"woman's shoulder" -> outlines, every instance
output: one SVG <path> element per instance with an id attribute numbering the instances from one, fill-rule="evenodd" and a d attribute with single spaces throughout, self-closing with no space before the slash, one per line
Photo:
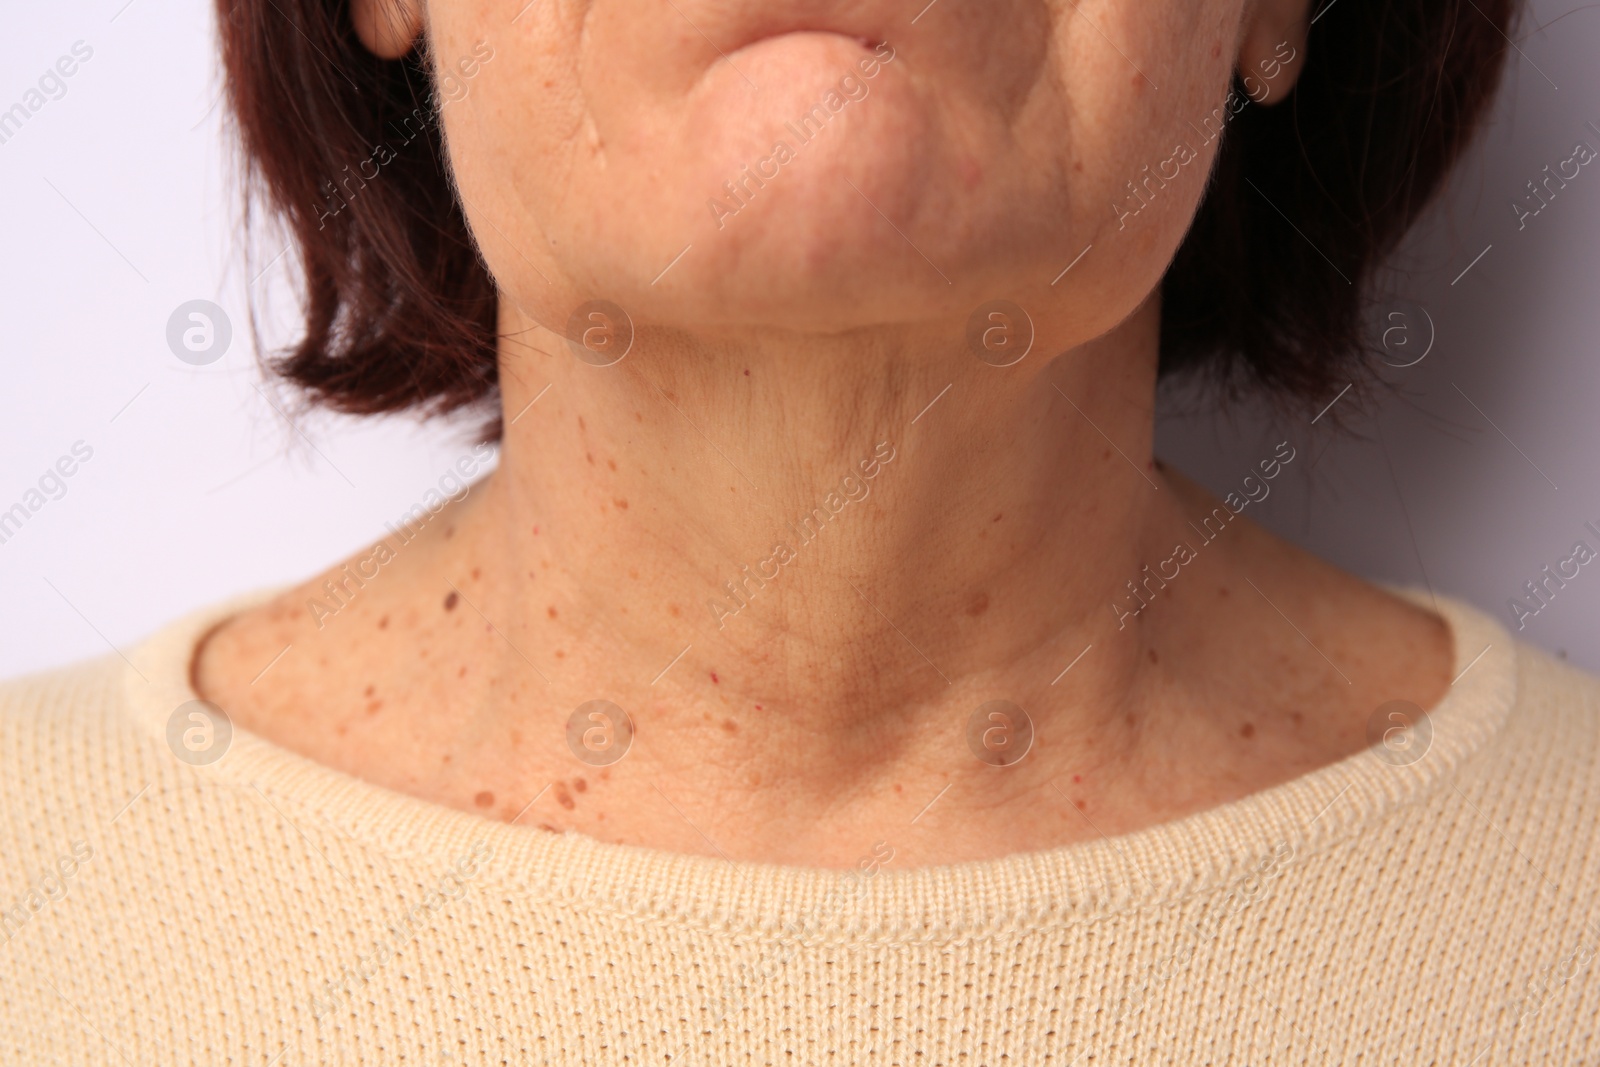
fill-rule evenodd
<path id="1" fill-rule="evenodd" d="M 0 826 L 10 825 L 5 852 L 16 857 L 45 842 L 16 838 L 18 830 L 26 836 L 78 833 L 93 823 L 107 824 L 127 798 L 120 792 L 131 784 L 133 791 L 162 773 L 162 751 L 157 738 L 135 721 L 129 699 L 129 677 L 138 678 L 132 665 L 115 653 L 0 680 Z"/>

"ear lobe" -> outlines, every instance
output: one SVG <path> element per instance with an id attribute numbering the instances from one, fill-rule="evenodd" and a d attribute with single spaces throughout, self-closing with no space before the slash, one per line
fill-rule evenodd
<path id="1" fill-rule="evenodd" d="M 409 53 L 415 46 L 423 30 L 423 0 L 351 0 L 351 16 L 358 37 L 369 51 L 382 59 L 398 59 Z"/>
<path id="2" fill-rule="evenodd" d="M 1238 54 L 1237 73 L 1244 82 L 1246 92 L 1255 103 L 1265 105 L 1275 104 L 1286 97 L 1304 66 L 1309 13 L 1307 0 L 1258 0 L 1247 13 L 1247 20 Z"/>

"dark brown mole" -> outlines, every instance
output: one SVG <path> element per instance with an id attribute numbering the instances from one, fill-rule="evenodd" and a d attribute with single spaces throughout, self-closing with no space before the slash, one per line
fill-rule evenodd
<path id="1" fill-rule="evenodd" d="M 581 793 L 585 792 L 587 788 L 587 782 L 581 777 L 574 779 L 573 788 L 576 792 Z"/>
<path id="2" fill-rule="evenodd" d="M 750 376 L 750 371 L 747 367 L 743 372 L 744 376 Z"/>
<path id="3" fill-rule="evenodd" d="M 558 782 L 554 788 L 555 798 L 560 805 L 565 809 L 569 811 L 575 809 L 575 801 L 564 785 Z"/>
<path id="4" fill-rule="evenodd" d="M 487 808 L 492 806 L 494 802 L 494 794 L 489 791 L 480 791 L 474 798 L 474 803 L 481 808 Z"/>
<path id="5" fill-rule="evenodd" d="M 458 602 L 458 593 L 453 589 L 445 598 L 443 604 L 445 610 L 450 611 L 454 610 Z"/>
<path id="6" fill-rule="evenodd" d="M 1251 723 L 1245 723 L 1240 730 L 1240 736 L 1245 739 L 1249 739 L 1253 737 L 1255 733 L 1255 726 Z"/>
<path id="7" fill-rule="evenodd" d="M 992 522 L 1000 522 L 1003 516 L 1003 513 L 997 513 L 993 518 Z"/>
<path id="8" fill-rule="evenodd" d="M 721 723 L 721 727 L 726 733 L 734 734 L 738 732 L 738 727 L 737 723 L 730 719 L 726 719 Z"/>

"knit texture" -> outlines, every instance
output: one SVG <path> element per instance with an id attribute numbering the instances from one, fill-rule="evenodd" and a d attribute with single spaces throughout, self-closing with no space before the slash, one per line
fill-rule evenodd
<path id="1" fill-rule="evenodd" d="M 200 634 L 257 596 L 214 606 L 170 626 L 134 651 L 0 685 L 0 1060 L 7 1064 L 329 1064 L 930 1065 L 1060 1067 L 1114 1064 L 1600 1064 L 1600 911 L 1592 891 L 1600 866 L 1599 682 L 1517 642 L 1483 613 L 1451 599 L 1437 602 L 1454 632 L 1457 680 L 1406 755 L 1378 747 L 1244 800 L 1126 836 L 977 863 L 864 874 L 741 863 L 614 845 L 484 820 L 360 782 L 239 730 L 214 763 L 185 763 L 183 732 L 206 724 L 173 713 L 193 698 L 187 667 Z"/>

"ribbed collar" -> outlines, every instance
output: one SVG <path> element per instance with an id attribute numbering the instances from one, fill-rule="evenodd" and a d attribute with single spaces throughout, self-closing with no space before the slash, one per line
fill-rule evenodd
<path id="1" fill-rule="evenodd" d="M 1433 740 L 1424 758 L 1408 766 L 1394 766 L 1367 750 L 1298 778 L 1231 803 L 1130 834 L 991 860 L 913 869 L 884 868 L 868 880 L 835 870 L 740 862 L 604 843 L 577 833 L 560 834 L 500 823 L 398 793 L 344 774 L 237 728 L 229 750 L 217 763 L 195 770 L 215 785 L 260 792 L 371 848 L 443 869 L 480 841 L 494 849 L 485 880 L 513 899 L 560 902 L 617 919 L 747 934 L 776 932 L 789 923 L 803 924 L 807 939 L 884 942 L 965 940 L 1019 933 L 1044 922 L 1070 924 L 1166 904 L 1246 878 L 1263 860 L 1291 847 L 1296 863 L 1336 845 L 1441 787 L 1500 731 L 1517 696 L 1517 644 L 1495 620 L 1462 602 L 1440 596 L 1435 605 L 1452 629 L 1456 680 L 1430 715 Z M 130 712 L 141 728 L 163 739 L 173 710 L 197 696 L 190 686 L 190 666 L 198 641 L 218 622 L 279 592 L 271 588 L 197 610 L 164 628 L 137 648 L 123 683 Z M 1436 603 L 1425 592 L 1401 588 L 1394 591 L 1425 608 Z"/>

